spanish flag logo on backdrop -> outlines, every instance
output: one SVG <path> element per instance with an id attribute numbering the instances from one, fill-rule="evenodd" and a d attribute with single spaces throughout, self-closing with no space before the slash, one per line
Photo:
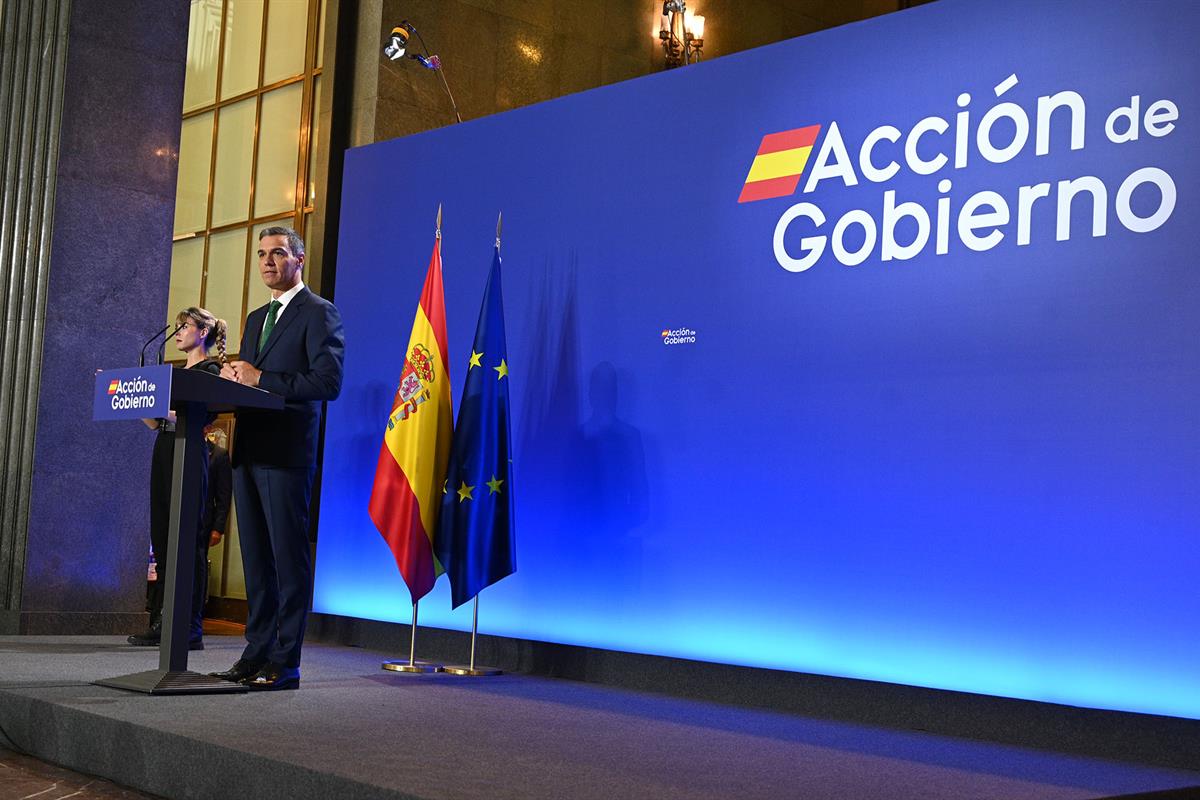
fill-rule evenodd
<path id="1" fill-rule="evenodd" d="M 395 396 L 387 420 L 369 504 L 369 514 L 394 556 L 414 604 L 430 591 L 443 569 L 432 549 L 453 431 L 453 417 L 447 361 L 447 341 L 439 230 L 411 331 Z"/>
<path id="2" fill-rule="evenodd" d="M 737 202 L 742 203 L 791 195 L 796 189 L 820 130 L 820 124 L 771 134 L 764 136 Z"/>

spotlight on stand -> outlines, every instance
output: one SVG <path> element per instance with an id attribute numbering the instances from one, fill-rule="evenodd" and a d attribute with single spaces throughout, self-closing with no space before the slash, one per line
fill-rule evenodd
<path id="1" fill-rule="evenodd" d="M 442 67 L 442 62 L 436 54 L 430 54 L 421 35 L 413 25 L 407 21 L 403 21 L 393 28 L 388 41 L 383 50 L 383 54 L 391 61 L 399 61 L 406 57 L 415 60 L 427 69 L 437 72 L 446 93 L 450 100 L 457 122 L 463 121 L 447 82 Z M 415 34 L 423 53 L 409 52 L 410 37 Z"/>
<path id="2" fill-rule="evenodd" d="M 410 36 L 415 29 L 406 21 L 400 23 L 400 25 L 393 28 L 390 37 L 389 43 L 384 49 L 384 55 L 393 61 L 402 58 L 406 53 Z"/>

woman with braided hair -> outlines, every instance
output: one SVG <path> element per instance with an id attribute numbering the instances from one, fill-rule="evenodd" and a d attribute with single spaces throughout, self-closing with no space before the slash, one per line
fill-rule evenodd
<path id="1" fill-rule="evenodd" d="M 159 569 L 150 597 L 150 625 L 146 632 L 129 636 L 128 643 L 139 646 L 158 646 L 161 638 L 163 597 L 165 584 L 175 435 L 175 414 L 172 410 L 167 417 L 142 420 L 148 427 L 157 431 L 152 459 L 150 482 L 150 523 L 151 543 Z M 176 348 L 186 355 L 185 369 L 199 369 L 219 376 L 225 357 L 227 324 L 210 312 L 199 307 L 189 307 L 178 314 L 176 321 L 179 326 L 174 337 Z M 203 588 L 199 584 L 204 578 L 210 534 L 198 519 L 193 600 L 190 618 L 189 650 L 203 650 L 202 636 Z M 201 475 L 201 495 L 207 497 L 207 468 L 209 456 L 207 445 L 197 457 L 204 465 Z M 219 358 L 210 358 L 209 351 L 215 346 Z M 206 504 L 200 503 L 202 511 Z"/>

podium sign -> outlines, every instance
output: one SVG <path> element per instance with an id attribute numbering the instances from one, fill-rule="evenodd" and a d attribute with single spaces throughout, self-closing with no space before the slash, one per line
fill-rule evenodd
<path id="1" fill-rule="evenodd" d="M 161 417 L 165 417 L 169 411 L 173 368 L 169 365 L 159 365 L 148 367 L 111 369 L 97 373 L 95 382 L 93 416 L 93 421 L 109 421 Z"/>
<path id="2" fill-rule="evenodd" d="M 96 375 L 93 420 L 111 421 L 168 416 L 170 409 L 176 413 L 172 475 L 170 524 L 167 554 L 156 554 L 167 570 L 158 574 L 165 584 L 158 669 L 94 681 L 100 685 L 154 694 L 228 693 L 246 691 L 246 687 L 187 670 L 187 660 L 194 568 L 204 490 L 206 468 L 204 428 L 210 414 L 241 408 L 282 410 L 284 398 L 202 371 L 161 366 L 107 370 Z"/>

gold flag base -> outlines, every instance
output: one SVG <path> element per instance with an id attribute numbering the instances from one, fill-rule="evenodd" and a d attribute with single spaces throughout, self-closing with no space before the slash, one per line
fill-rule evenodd
<path id="1" fill-rule="evenodd" d="M 503 674 L 503 670 L 488 667 L 449 665 L 441 668 L 443 672 L 454 675 L 475 677 L 488 676 L 493 676 Z"/>
<path id="2" fill-rule="evenodd" d="M 406 661 L 386 661 L 381 664 L 381 669 L 389 671 L 408 673 L 433 673 L 441 671 L 443 665 L 419 661 L 414 662 Z"/>
<path id="3" fill-rule="evenodd" d="M 440 672 L 443 665 L 422 661 L 415 660 L 415 637 L 418 619 L 418 602 L 412 602 L 412 624 L 410 630 L 410 652 L 409 659 L 405 660 L 386 661 L 381 664 L 381 669 L 395 672 L 424 674 Z M 440 218 L 440 206 L 439 208 L 439 220 Z"/>
<path id="4" fill-rule="evenodd" d="M 475 662 L 476 645 L 478 622 L 478 610 L 479 602 L 477 593 L 473 600 L 473 612 L 471 638 L 471 644 L 469 665 L 452 665 L 442 667 L 442 671 L 446 673 L 461 676 L 479 677 L 500 675 L 504 671 L 494 668 L 477 666 Z"/>

